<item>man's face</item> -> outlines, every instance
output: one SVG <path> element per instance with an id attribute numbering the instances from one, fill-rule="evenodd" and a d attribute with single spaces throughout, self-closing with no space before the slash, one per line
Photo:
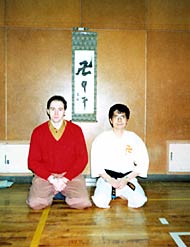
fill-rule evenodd
<path id="1" fill-rule="evenodd" d="M 126 114 L 122 112 L 120 112 L 117 110 L 115 110 L 113 116 L 111 120 L 110 118 L 110 122 L 112 123 L 114 129 L 125 129 L 127 124 L 127 121 Z"/>
<path id="2" fill-rule="evenodd" d="M 50 118 L 50 120 L 54 123 L 58 123 L 62 121 L 65 115 L 64 105 L 63 102 L 59 101 L 55 101 L 57 100 L 51 102 L 49 110 L 47 110 L 49 114 Z"/>

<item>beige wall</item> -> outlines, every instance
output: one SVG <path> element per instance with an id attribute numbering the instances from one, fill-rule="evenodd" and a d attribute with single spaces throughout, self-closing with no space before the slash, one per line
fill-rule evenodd
<path id="1" fill-rule="evenodd" d="M 128 128 L 141 136 L 146 142 L 150 156 L 150 173 L 167 173 L 167 140 L 190 140 L 190 115 L 189 111 L 190 97 L 189 89 L 190 81 L 190 0 L 132 0 L 103 1 L 71 0 L 43 0 L 39 1 L 31 0 L 0 0 L 0 109 L 1 113 L 0 124 L 0 140 L 29 140 L 34 127 L 47 119 L 45 111 L 47 99 L 54 94 L 63 94 L 68 102 L 68 118 L 71 111 L 71 72 L 72 62 L 71 58 L 72 48 L 71 38 L 73 27 L 80 26 L 87 27 L 98 34 L 97 60 L 97 123 L 77 122 L 83 129 L 89 152 L 92 141 L 97 134 L 110 127 L 107 118 L 109 107 L 116 102 L 127 103 L 131 110 L 131 117 Z M 90 161 L 85 173 L 90 174 Z"/>

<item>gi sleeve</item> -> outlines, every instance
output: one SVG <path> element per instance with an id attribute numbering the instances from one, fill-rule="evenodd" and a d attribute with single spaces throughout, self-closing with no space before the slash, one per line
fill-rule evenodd
<path id="1" fill-rule="evenodd" d="M 92 144 L 91 151 L 91 177 L 97 177 L 101 176 L 99 175 L 106 172 L 105 171 L 103 165 L 105 164 L 104 157 L 104 149 L 105 144 L 102 138 L 102 136 L 98 136 L 93 142 Z"/>
<path id="2" fill-rule="evenodd" d="M 142 140 L 141 138 L 136 135 L 135 143 L 134 158 L 134 165 L 135 163 L 134 171 L 140 174 L 138 175 L 145 178 L 147 177 L 147 176 L 149 165 L 149 158 L 147 149 L 145 144 Z"/>

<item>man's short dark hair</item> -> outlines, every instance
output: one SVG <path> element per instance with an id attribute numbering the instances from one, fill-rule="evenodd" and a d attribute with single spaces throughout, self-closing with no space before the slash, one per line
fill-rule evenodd
<path id="1" fill-rule="evenodd" d="M 109 111 L 109 119 L 113 119 L 112 118 L 114 114 L 114 110 L 115 112 L 116 110 L 120 113 L 125 113 L 127 119 L 129 119 L 130 115 L 130 111 L 128 107 L 126 105 L 122 104 L 116 104 L 112 106 Z"/>
<path id="2" fill-rule="evenodd" d="M 67 108 L 67 101 L 64 99 L 65 98 L 59 95 L 55 95 L 51 97 L 47 102 L 47 109 L 51 108 L 50 107 L 51 102 L 54 101 L 61 101 L 62 102 L 64 106 L 64 110 L 68 109 Z"/>

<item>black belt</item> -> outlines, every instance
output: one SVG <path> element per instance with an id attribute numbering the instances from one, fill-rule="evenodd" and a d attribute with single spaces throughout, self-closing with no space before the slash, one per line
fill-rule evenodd
<path id="1" fill-rule="evenodd" d="M 119 178 L 120 178 L 124 177 L 130 173 L 131 173 L 131 171 L 126 173 L 121 173 L 106 169 L 105 168 L 106 173 L 110 176 L 116 179 Z M 112 199 L 115 199 L 116 197 L 116 190 L 112 185 Z M 129 182 L 127 182 L 127 185 L 133 190 L 135 190 L 135 185 L 133 183 Z"/>

